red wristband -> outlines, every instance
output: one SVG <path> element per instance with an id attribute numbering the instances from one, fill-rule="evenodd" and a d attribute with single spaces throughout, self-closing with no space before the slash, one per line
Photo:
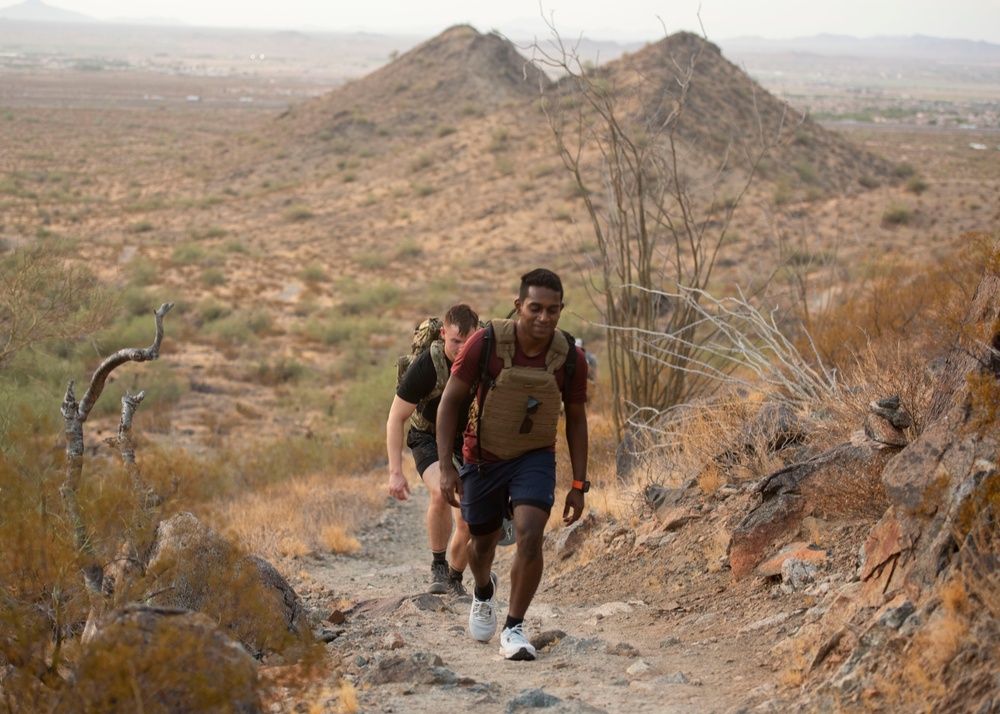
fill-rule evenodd
<path id="1" fill-rule="evenodd" d="M 573 489 L 577 489 L 582 491 L 584 488 L 584 482 L 582 481 L 575 481 L 575 479 L 572 483 L 572 487 Z"/>

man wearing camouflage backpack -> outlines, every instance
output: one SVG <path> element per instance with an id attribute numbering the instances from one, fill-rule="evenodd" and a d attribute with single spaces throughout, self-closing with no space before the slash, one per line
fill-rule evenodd
<path id="1" fill-rule="evenodd" d="M 497 628 L 498 579 L 492 568 L 508 502 L 512 505 L 517 548 L 510 570 L 510 595 L 508 613 L 500 634 L 500 652 L 507 660 L 534 660 L 536 652 L 524 632 L 523 621 L 543 574 L 543 535 L 555 499 L 556 473 L 555 447 L 561 404 L 565 409 L 565 432 L 573 474 L 563 509 L 563 524 L 570 525 L 581 517 L 587 490 L 588 430 L 586 418 L 587 360 L 572 336 L 556 328 L 563 308 L 563 289 L 559 277 L 551 271 L 539 268 L 523 275 L 516 305 L 517 320 L 495 320 L 471 336 L 454 364 L 438 408 L 437 431 L 439 455 L 449 456 L 469 392 L 476 392 L 478 398 L 464 435 L 464 464 L 460 471 L 442 459 L 440 482 L 444 498 L 453 505 L 460 504 L 471 534 L 468 555 L 475 586 L 469 620 L 470 633 L 477 641 L 490 642 Z"/>
<path id="2" fill-rule="evenodd" d="M 465 594 L 462 583 L 464 570 L 468 563 L 467 547 L 469 539 L 469 531 L 459 508 L 453 508 L 442 496 L 435 429 L 436 414 L 441 394 L 449 377 L 451 366 L 467 339 L 480 325 L 478 316 L 467 304 L 457 304 L 447 311 L 442 322 L 434 318 L 421 324 L 415 332 L 411 354 L 400 359 L 397 391 L 391 406 L 386 426 L 386 438 L 389 467 L 389 493 L 398 500 L 405 500 L 411 491 L 402 469 L 403 434 L 408 419 L 411 425 L 405 441 L 411 450 L 417 470 L 429 491 L 431 500 L 426 516 L 426 524 L 432 556 L 430 594 Z M 451 464 L 454 458 L 460 465 L 462 443 L 459 435 L 454 439 L 451 454 L 446 460 Z M 470 394 L 463 412 L 467 416 L 472 399 Z"/>

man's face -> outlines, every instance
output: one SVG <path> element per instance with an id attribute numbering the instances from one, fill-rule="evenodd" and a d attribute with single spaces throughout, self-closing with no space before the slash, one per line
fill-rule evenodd
<path id="1" fill-rule="evenodd" d="M 552 335 L 556 329 L 563 305 L 559 292 L 547 288 L 536 286 L 529 286 L 525 297 L 515 301 L 518 316 L 528 336 L 534 339 L 547 341 Z"/>
<path id="2" fill-rule="evenodd" d="M 454 361 L 458 355 L 462 347 L 471 335 L 471 331 L 463 334 L 459 332 L 459 325 L 447 325 L 442 326 L 441 336 L 444 341 L 444 348 L 445 354 L 449 361 Z"/>

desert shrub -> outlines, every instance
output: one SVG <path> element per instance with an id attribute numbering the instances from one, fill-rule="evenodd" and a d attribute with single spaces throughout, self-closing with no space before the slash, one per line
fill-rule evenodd
<path id="1" fill-rule="evenodd" d="M 514 174 L 516 167 L 514 160 L 507 156 L 496 156 L 494 162 L 494 167 L 498 174 L 502 176 L 510 176 Z"/>
<path id="2" fill-rule="evenodd" d="M 267 313 L 258 309 L 250 308 L 237 310 L 206 324 L 203 328 L 203 332 L 217 337 L 228 343 L 241 345 L 247 343 L 256 336 L 262 336 L 270 332 L 273 326 L 273 318 Z"/>
<path id="3" fill-rule="evenodd" d="M 432 195 L 436 190 L 433 184 L 422 182 L 413 183 L 412 189 L 415 196 L 420 197 L 426 197 Z"/>
<path id="4" fill-rule="evenodd" d="M 984 233 L 969 233 L 961 236 L 953 252 L 928 265 L 910 264 L 899 258 L 877 257 L 859 264 L 846 289 L 834 292 L 832 301 L 827 308 L 810 316 L 804 322 L 821 357 L 830 367 L 847 369 L 871 350 L 895 352 L 895 344 L 907 349 L 898 356 L 899 364 L 922 365 L 952 341 L 958 329 L 960 319 L 981 277 L 982 269 L 992 252 L 992 239 Z"/>
<path id="5" fill-rule="evenodd" d="M 491 136 L 491 140 L 487 148 L 490 152 L 495 153 L 501 152 L 506 150 L 509 148 L 510 136 L 510 131 L 506 128 L 502 127 L 495 130 Z"/>
<path id="6" fill-rule="evenodd" d="M 388 265 L 388 261 L 385 253 L 370 251 L 363 251 L 357 253 L 352 256 L 353 261 L 360 267 L 366 270 L 372 271 L 385 269 Z"/>
<path id="7" fill-rule="evenodd" d="M 130 314 L 122 319 L 116 321 L 110 326 L 97 334 L 94 338 L 94 343 L 99 353 L 103 355 L 108 355 L 123 348 L 148 347 L 152 342 L 155 335 L 153 320 L 150 313 Z"/>
<path id="8" fill-rule="evenodd" d="M 904 225 L 908 223 L 912 220 L 913 216 L 911 209 L 907 205 L 900 203 L 893 203 L 883 212 L 882 219 L 882 225 Z"/>
<path id="9" fill-rule="evenodd" d="M 298 329 L 298 334 L 304 339 L 317 343 L 330 346 L 342 344 L 357 339 L 361 339 L 378 331 L 379 323 L 377 316 L 350 316 L 323 311 L 311 316 Z"/>
<path id="10" fill-rule="evenodd" d="M 880 184 L 877 178 L 867 174 L 865 174 L 858 179 L 859 183 L 863 188 L 868 189 L 872 189 L 877 188 Z"/>
<path id="11" fill-rule="evenodd" d="M 227 280 L 226 276 L 221 271 L 212 269 L 203 272 L 200 279 L 202 284 L 207 287 L 218 287 L 226 284 Z"/>
<path id="12" fill-rule="evenodd" d="M 437 136 L 440 138 L 456 133 L 457 129 L 451 125 L 443 125 L 438 127 L 437 132 Z"/>
<path id="13" fill-rule="evenodd" d="M 226 235 L 227 231 L 224 227 L 213 225 L 203 229 L 192 229 L 190 232 L 191 237 L 196 240 L 201 240 L 215 238 L 220 238 Z"/>
<path id="14" fill-rule="evenodd" d="M 178 377 L 170 366 L 163 362 L 159 361 L 141 365 L 127 364 L 117 369 L 115 382 L 108 385 L 94 408 L 94 414 L 115 415 L 120 413 L 122 408 L 121 399 L 127 390 L 131 395 L 146 392 L 145 403 L 156 406 L 158 412 L 178 403 L 184 395 L 189 392 L 189 384 Z M 148 316 L 145 320 L 146 334 L 145 345 L 135 346 L 148 346 L 152 341 L 150 336 L 152 320 Z"/>
<path id="15" fill-rule="evenodd" d="M 144 287 L 159 280 L 160 270 L 160 266 L 153 261 L 140 255 L 135 257 L 128 262 L 126 273 L 127 278 L 130 285 Z"/>
<path id="16" fill-rule="evenodd" d="M 287 208 L 284 213 L 284 217 L 286 221 L 294 223 L 306 221 L 314 217 L 315 215 L 311 209 L 301 204 L 296 204 Z"/>
<path id="17" fill-rule="evenodd" d="M 916 174 L 916 170 L 909 162 L 903 162 L 896 165 L 893 169 L 893 174 L 896 178 L 903 179 L 908 179 Z"/>
<path id="18" fill-rule="evenodd" d="M 185 265 L 196 264 L 203 260 L 205 256 L 205 251 L 198 245 L 191 243 L 182 243 L 174 248 L 172 252 L 172 260 L 179 265 Z"/>
<path id="19" fill-rule="evenodd" d="M 264 359 L 257 362 L 252 373 L 252 381 L 260 385 L 271 386 L 295 382 L 308 371 L 307 367 L 294 359 L 283 356 L 272 359 Z"/>
<path id="20" fill-rule="evenodd" d="M 423 248 L 418 242 L 412 239 L 406 239 L 397 246 L 396 255 L 396 260 L 409 260 L 420 257 L 423 253 Z"/>
<path id="21" fill-rule="evenodd" d="M 133 233 L 142 233 L 152 231 L 155 227 L 150 221 L 144 220 L 134 224 L 130 226 L 129 231 Z"/>
<path id="22" fill-rule="evenodd" d="M 433 153 L 429 152 L 422 152 L 412 159 L 409 165 L 410 171 L 415 173 L 426 169 L 433 165 L 435 158 Z"/>
<path id="23" fill-rule="evenodd" d="M 245 246 L 239 239 L 234 238 L 227 241 L 223 247 L 225 251 L 233 253 L 248 253 L 248 250 Z"/>
<path id="24" fill-rule="evenodd" d="M 793 167 L 797 175 L 804 183 L 811 184 L 816 183 L 818 179 L 817 171 L 814 165 L 808 162 L 802 161 L 794 163 Z"/>
<path id="25" fill-rule="evenodd" d="M 306 282 L 328 282 L 330 278 L 325 268 L 319 263 L 312 262 L 303 267 L 299 273 L 299 277 Z"/>
<path id="26" fill-rule="evenodd" d="M 782 175 L 774 182 L 773 195 L 772 197 L 775 204 L 779 206 L 792 202 L 794 198 L 794 194 L 790 180 L 787 176 Z"/>
<path id="27" fill-rule="evenodd" d="M 347 292 L 347 297 L 341 302 L 340 309 L 343 315 L 358 315 L 383 311 L 395 305 L 403 293 L 396 284 L 380 280 L 357 287 L 354 291 Z"/>
<path id="28" fill-rule="evenodd" d="M 917 195 L 921 194 L 929 188 L 929 183 L 920 177 L 918 176 L 912 176 L 906 181 L 905 186 L 906 190 Z"/>
<path id="29" fill-rule="evenodd" d="M 195 309 L 195 313 L 202 322 L 212 322 L 223 318 L 232 312 L 232 308 L 228 305 L 214 299 L 210 298 L 199 303 Z"/>

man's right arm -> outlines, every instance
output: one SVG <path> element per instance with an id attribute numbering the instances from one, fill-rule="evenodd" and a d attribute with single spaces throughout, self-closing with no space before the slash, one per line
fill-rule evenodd
<path id="1" fill-rule="evenodd" d="M 462 403 L 469 393 L 471 386 L 457 377 L 453 373 L 446 384 L 439 403 L 436 422 L 436 437 L 439 460 L 441 491 L 446 500 L 453 506 L 459 507 L 458 495 L 463 493 L 457 470 L 453 462 L 454 445 L 457 429 L 459 410 Z"/>
<path id="2" fill-rule="evenodd" d="M 411 491 L 408 482 L 402 472 L 402 457 L 405 423 L 414 412 L 417 405 L 409 402 L 396 395 L 392 403 L 386 425 L 386 444 L 389 467 L 389 493 L 398 500 L 406 500 L 407 496 Z"/>

